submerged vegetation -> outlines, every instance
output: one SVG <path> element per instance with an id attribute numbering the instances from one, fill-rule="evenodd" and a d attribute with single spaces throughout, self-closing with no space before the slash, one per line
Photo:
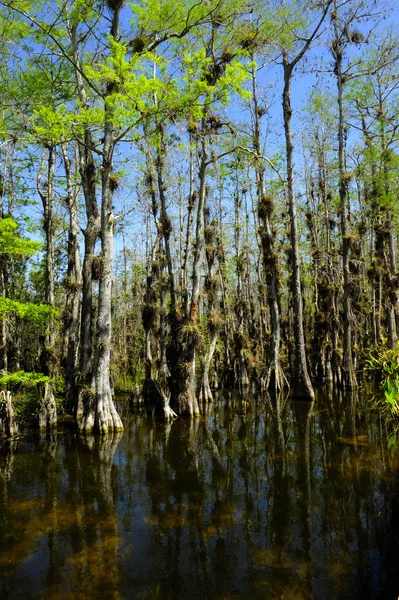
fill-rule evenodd
<path id="1" fill-rule="evenodd" d="M 57 406 L 85 433 L 118 431 L 124 428 L 113 399 L 115 390 L 128 391 L 166 420 L 178 416 L 196 417 L 224 385 L 244 390 L 253 384 L 274 394 L 285 390 L 296 398 L 313 399 L 316 385 L 355 390 L 366 376 L 381 377 L 386 402 L 396 414 L 399 389 L 397 351 L 399 318 L 398 213 L 399 39 L 394 27 L 384 28 L 378 4 L 370 0 L 281 1 L 213 0 L 202 3 L 146 0 L 142 2 L 88 0 L 24 2 L 9 0 L 0 3 L 0 75 L 2 87 L 0 132 L 0 388 L 8 392 L 28 387 L 37 391 L 39 426 L 49 430 L 57 424 Z M 388 2 L 380 9 L 384 14 L 396 5 Z"/>

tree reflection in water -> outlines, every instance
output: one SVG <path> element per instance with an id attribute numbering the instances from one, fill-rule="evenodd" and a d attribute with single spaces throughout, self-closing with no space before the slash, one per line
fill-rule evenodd
<path id="1" fill-rule="evenodd" d="M 21 440 L 22 452 L 14 457 L 14 467 L 7 494 L 2 497 L 2 542 L 0 556 L 0 566 L 3 576 L 0 585 L 0 598 L 16 598 L 20 596 L 59 598 L 119 598 L 118 562 L 118 550 L 120 543 L 117 532 L 114 496 L 116 492 L 113 461 L 116 448 L 121 438 L 121 432 L 104 438 L 80 439 L 64 436 L 58 442 L 55 436 L 41 438 L 37 444 L 31 441 Z"/>
<path id="2" fill-rule="evenodd" d="M 131 415 L 124 433 L 103 438 L 78 439 L 66 433 L 51 440 L 22 439 L 6 447 L 0 456 L 1 512 L 0 597 L 97 598 L 317 598 L 397 598 L 396 567 L 398 557 L 398 454 L 389 454 L 386 442 L 388 435 L 384 423 L 368 409 L 367 398 L 360 394 L 327 394 L 311 402 L 292 402 L 285 397 L 227 395 L 204 407 L 203 417 L 190 421 L 180 420 L 164 425 L 142 415 Z"/>

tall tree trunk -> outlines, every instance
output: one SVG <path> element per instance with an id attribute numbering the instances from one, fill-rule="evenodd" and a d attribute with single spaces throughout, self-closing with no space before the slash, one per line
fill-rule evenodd
<path id="1" fill-rule="evenodd" d="M 217 244 L 216 237 L 217 233 L 215 225 L 210 219 L 210 211 L 208 206 L 204 206 L 204 216 L 206 252 L 207 274 L 205 281 L 205 289 L 208 301 L 207 326 L 210 338 L 209 343 L 202 361 L 202 374 L 199 395 L 200 400 L 210 403 L 213 399 L 209 378 L 210 368 L 215 351 L 218 337 L 218 331 L 221 319 L 218 314 L 216 306 L 216 299 L 218 288 L 218 279 L 214 272 L 214 266 L 217 250 Z"/>
<path id="2" fill-rule="evenodd" d="M 151 340 L 153 328 L 156 321 L 158 296 L 156 291 L 160 283 L 159 279 L 160 275 L 159 263 L 156 263 L 157 250 L 159 259 L 162 251 L 161 230 L 159 227 L 157 237 L 152 249 L 150 264 L 151 271 L 147 275 L 146 289 L 142 313 L 142 318 L 145 334 L 145 379 L 143 387 L 143 395 L 144 401 L 147 411 L 154 411 L 156 416 L 164 420 L 168 420 L 176 416 L 169 404 L 169 399 L 158 382 L 153 379 L 153 361 L 151 345 Z M 161 290 L 161 296 L 165 294 Z"/>
<path id="3" fill-rule="evenodd" d="M 169 384 L 172 377 L 167 364 L 167 353 L 165 323 L 165 300 L 166 288 L 170 289 L 171 319 L 171 337 L 174 338 L 176 315 L 176 304 L 175 281 L 170 243 L 170 237 L 172 229 L 170 220 L 167 213 L 164 179 L 164 166 L 166 151 L 163 140 L 163 130 L 162 125 L 156 126 L 159 137 L 157 148 L 156 160 L 154 161 L 149 145 L 150 142 L 146 120 L 143 124 L 146 146 L 147 181 L 151 200 L 153 216 L 157 231 L 157 238 L 152 250 L 151 273 L 147 278 L 147 285 L 144 309 L 142 315 L 146 338 L 146 375 L 143 390 L 144 400 L 147 406 L 154 408 L 156 416 L 168 420 L 177 415 L 170 407 L 168 396 L 160 383 L 152 378 L 151 331 L 154 323 L 156 310 L 156 302 L 160 300 L 160 319 L 159 334 L 160 348 L 158 376 L 162 384 L 167 380 Z M 168 274 L 166 284 L 161 280 L 162 276 L 160 269 L 165 267 L 165 255 Z M 160 219 L 158 215 L 158 195 L 161 203 Z M 158 264 L 155 270 L 155 253 L 158 249 Z M 159 291 L 159 295 L 154 291 L 155 285 Z M 158 193 L 157 197 L 155 185 L 157 185 Z M 165 247 L 163 251 L 163 243 Z"/>
<path id="4" fill-rule="evenodd" d="M 192 287 L 188 317 L 179 323 L 175 320 L 171 327 L 175 327 L 175 337 L 179 337 L 177 345 L 170 345 L 168 349 L 168 361 L 171 374 L 171 405 L 177 414 L 191 417 L 199 415 L 199 407 L 195 388 L 196 352 L 200 336 L 199 329 L 199 304 L 201 285 L 201 261 L 204 242 L 204 210 L 206 191 L 206 176 L 208 156 L 205 138 L 206 132 L 206 120 L 203 116 L 201 130 L 201 154 L 199 170 L 199 188 L 192 270 Z M 178 360 L 172 354 L 179 348 L 182 353 Z"/>
<path id="5" fill-rule="evenodd" d="M 8 369 L 7 338 L 7 326 L 6 319 L 2 319 L 0 325 L 1 329 L 0 338 L 0 362 L 1 368 L 5 373 Z M 8 152 L 4 151 L 4 174 L 0 174 L 0 219 L 4 219 L 4 204 L 7 191 L 7 174 Z M 0 296 L 6 297 L 7 293 L 6 287 L 7 279 L 7 275 L 6 262 L 4 257 L 0 256 Z M 0 148 L 0 159 L 3 155 L 3 151 Z M 2 161 L 0 161 L 0 165 L 2 166 Z"/>
<path id="6" fill-rule="evenodd" d="M 37 188 L 42 201 L 44 218 L 43 225 L 45 236 L 45 303 L 54 309 L 55 305 L 54 260 L 54 227 L 53 210 L 54 188 L 55 149 L 52 144 L 43 153 L 42 164 L 39 169 L 37 180 Z M 54 384 L 51 382 L 44 385 L 39 410 L 39 428 L 43 430 L 55 427 L 57 423 L 57 416 Z M 55 377 L 55 326 L 53 315 L 49 320 L 46 332 L 43 338 L 43 344 L 41 358 L 41 367 L 44 374 L 50 377 Z M 47 168 L 46 183 L 42 185 L 42 170 L 46 153 L 47 155 Z"/>
<path id="7" fill-rule="evenodd" d="M 347 211 L 348 183 L 346 169 L 345 135 L 344 128 L 343 87 L 344 82 L 342 70 L 343 49 L 342 44 L 337 34 L 332 46 L 332 50 L 335 63 L 335 71 L 337 79 L 338 99 L 338 148 L 339 182 L 340 209 L 341 215 L 342 263 L 344 280 L 343 319 L 343 334 L 342 385 L 348 389 L 353 389 L 357 387 L 356 376 L 353 363 L 352 348 L 352 295 L 353 285 L 350 267 L 351 243 L 351 237 L 349 234 L 349 225 Z"/>
<path id="8" fill-rule="evenodd" d="M 93 283 L 93 262 L 96 244 L 100 229 L 100 219 L 97 201 L 96 188 L 96 170 L 93 152 L 95 145 L 89 125 L 84 125 L 83 140 L 78 141 L 79 161 L 79 168 L 85 204 L 86 216 L 86 228 L 84 232 L 84 253 L 82 273 L 82 296 L 80 320 L 79 373 L 80 390 L 75 398 L 74 417 L 79 422 L 83 415 L 83 408 L 84 397 L 91 383 L 93 364 Z M 68 23 L 69 33 L 71 41 L 73 62 L 75 66 L 75 75 L 79 99 L 84 109 L 89 109 L 89 103 L 82 74 L 82 68 L 80 58 L 79 44 L 76 25 L 70 26 Z"/>
<path id="9" fill-rule="evenodd" d="M 388 294 L 388 324 L 389 342 L 392 349 L 396 348 L 398 340 L 396 317 L 397 317 L 399 308 L 399 280 L 396 263 L 396 257 L 393 220 L 391 214 L 389 214 L 387 222 L 388 232 L 388 241 L 389 257 L 388 261 L 389 269 L 389 278 L 390 284 Z"/>
<path id="10" fill-rule="evenodd" d="M 67 152 L 67 148 L 63 144 L 62 149 L 67 187 L 67 195 L 69 218 L 68 245 L 68 262 L 66 284 L 66 296 L 65 311 L 67 342 L 67 351 L 65 367 L 66 391 L 66 405 L 68 412 L 72 413 L 76 402 L 77 391 L 76 384 L 76 373 L 78 341 L 80 309 L 80 300 L 82 279 L 81 270 L 81 262 L 79 244 L 78 187 L 73 180 L 73 174 L 71 168 L 71 162 Z M 77 168 L 78 159 L 77 152 L 75 152 L 75 168 Z"/>
<path id="11" fill-rule="evenodd" d="M 300 275 L 299 250 L 298 246 L 299 240 L 297 217 L 297 211 L 294 184 L 293 149 L 291 126 L 292 111 L 291 104 L 291 82 L 294 64 L 289 62 L 287 54 L 284 50 L 283 55 L 284 78 L 283 101 L 283 110 L 286 147 L 287 175 L 287 186 L 289 206 L 290 224 L 291 258 L 293 305 L 294 312 L 293 319 L 295 348 L 294 346 L 292 393 L 294 397 L 309 398 L 314 398 L 314 393 L 307 368 L 305 343 L 303 323 L 303 304 Z"/>
<path id="12" fill-rule="evenodd" d="M 0 340 L 0 358 L 1 370 L 5 372 L 8 370 L 7 335 L 7 326 L 6 319 L 2 319 L 0 326 L 1 327 Z M 7 274 L 5 261 L 0 257 L 0 296 L 5 297 L 7 292 L 6 287 Z"/>
<path id="13" fill-rule="evenodd" d="M 224 195 L 223 180 L 220 176 L 220 187 L 218 213 L 219 228 L 218 239 L 218 260 L 221 297 L 220 305 L 220 309 L 224 317 L 224 324 L 223 328 L 224 334 L 224 375 L 230 383 L 232 374 L 232 359 L 231 355 L 232 339 L 231 315 L 229 314 L 228 301 L 228 287 L 226 263 L 225 258 L 224 237 L 223 214 L 223 207 L 222 203 Z"/>
<path id="14" fill-rule="evenodd" d="M 244 322 L 244 312 L 245 300 L 243 292 L 243 278 L 245 267 L 244 253 L 241 247 L 241 238 L 240 234 L 241 226 L 241 209 L 242 199 L 240 197 L 239 183 L 237 179 L 235 194 L 235 236 L 236 278 L 237 283 L 236 288 L 235 310 L 237 322 L 237 327 L 234 336 L 235 384 L 242 390 L 249 387 L 249 380 L 245 350 L 247 345 L 246 338 L 246 330 Z"/>
<path id="15" fill-rule="evenodd" d="M 113 156 L 115 144 L 114 135 L 114 113 L 110 97 L 114 90 L 112 81 L 107 86 L 104 102 L 105 104 L 103 150 L 103 156 L 101 174 L 102 189 L 101 204 L 101 260 L 99 284 L 97 325 L 96 330 L 96 342 L 94 354 L 92 383 L 93 397 L 87 398 L 83 418 L 80 424 L 80 430 L 85 432 L 96 431 L 102 434 L 110 432 L 123 430 L 123 425 L 114 405 L 110 377 L 111 336 L 112 332 L 111 305 L 114 256 L 114 244 L 113 235 L 115 218 L 113 214 L 113 204 L 114 182 L 112 178 L 113 172 Z M 117 3 L 114 8 L 110 35 L 116 42 L 119 38 L 119 20 L 122 3 Z"/>
<path id="16" fill-rule="evenodd" d="M 82 185 L 85 201 L 87 223 L 84 232 L 84 254 L 82 274 L 82 300 L 80 330 L 80 346 L 79 367 L 81 382 L 86 383 L 91 379 L 93 361 L 93 262 L 96 242 L 98 238 L 100 229 L 100 222 L 96 194 L 96 172 L 93 154 L 91 148 L 93 142 L 91 132 L 87 129 L 84 135 L 84 143 L 79 143 L 80 170 Z M 77 417 L 79 419 L 79 407 Z"/>
<path id="17" fill-rule="evenodd" d="M 268 366 L 265 384 L 268 389 L 276 393 L 280 391 L 283 385 L 283 375 L 280 360 L 280 345 L 281 341 L 280 320 L 279 292 L 278 259 L 275 248 L 275 235 L 271 227 L 270 220 L 274 210 L 273 196 L 266 194 L 264 175 L 265 171 L 261 156 L 261 111 L 258 100 L 257 85 L 255 68 L 252 72 L 253 96 L 253 143 L 256 156 L 255 168 L 256 172 L 256 184 L 258 203 L 258 215 L 261 223 L 260 232 L 262 255 L 265 274 L 268 304 L 269 304 L 271 327 L 271 339 L 270 356 L 266 358 Z"/>
<path id="18" fill-rule="evenodd" d="M 399 284 L 396 266 L 396 256 L 394 238 L 394 226 L 391 211 L 392 210 L 388 209 L 384 225 L 385 227 L 385 235 L 387 246 L 387 252 L 384 256 L 387 285 L 387 290 L 385 302 L 389 344 L 392 349 L 395 349 L 398 341 L 396 319 L 399 303 Z M 391 192 L 390 188 L 389 171 L 388 165 L 389 149 L 386 142 L 385 121 L 385 114 L 381 90 L 379 85 L 378 96 L 379 94 L 379 104 L 378 117 L 380 128 L 382 159 L 383 194 L 388 198 Z"/>
<path id="19" fill-rule="evenodd" d="M 194 162 L 192 144 L 192 137 L 190 133 L 190 157 L 189 180 L 189 197 L 187 215 L 186 233 L 185 234 L 183 257 L 181 268 L 181 285 L 180 283 L 181 290 L 182 302 L 184 313 L 188 318 L 189 304 L 187 278 L 187 271 L 189 251 L 191 236 L 191 232 L 193 216 L 193 212 L 195 207 L 195 202 L 197 198 L 197 194 L 194 190 Z"/>
<path id="20" fill-rule="evenodd" d="M 173 314 L 176 309 L 176 302 L 175 279 L 170 241 L 170 237 L 172 229 L 170 219 L 167 213 L 164 178 L 164 158 L 166 154 L 166 148 L 164 142 L 164 134 L 162 126 L 158 123 L 157 127 L 160 137 L 160 141 L 157 148 L 157 155 L 156 166 L 158 189 L 161 206 L 161 226 L 163 235 L 168 271 L 170 292 L 171 310 Z"/>

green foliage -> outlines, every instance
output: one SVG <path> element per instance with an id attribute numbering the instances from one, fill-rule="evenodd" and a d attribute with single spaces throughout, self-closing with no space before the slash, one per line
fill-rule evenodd
<path id="1" fill-rule="evenodd" d="M 11 218 L 5 218 L 0 221 L 0 255 L 21 256 L 30 256 L 36 253 L 42 246 L 40 242 L 24 239 L 17 234 L 18 224 Z"/>
<path id="2" fill-rule="evenodd" d="M 173 0 L 165 0 L 161 2 L 157 0 L 143 0 L 136 2 L 130 2 L 133 15 L 132 27 L 136 34 L 136 38 L 153 40 L 162 36 L 177 41 L 183 37 L 185 33 L 197 25 L 204 24 L 208 25 L 212 23 L 224 24 L 224 13 L 230 17 L 244 7 L 244 3 L 238 0 L 224 0 L 223 4 L 216 0 L 210 0 L 206 2 L 197 2 L 193 0 L 177 3 Z"/>
<path id="3" fill-rule="evenodd" d="M 19 236 L 17 232 L 18 225 L 13 219 L 8 218 L 0 220 L 0 256 L 15 257 L 31 256 L 41 248 L 41 243 L 25 239 Z M 55 314 L 54 309 L 47 305 L 41 304 L 23 303 L 0 295 L 0 320 L 2 320 L 12 313 L 20 318 L 27 320 L 36 324 L 43 329 Z"/>
<path id="4" fill-rule="evenodd" d="M 384 347 L 378 347 L 366 362 L 368 371 L 374 373 L 381 381 L 381 388 L 384 396 L 374 397 L 375 407 L 393 423 L 393 432 L 389 439 L 389 448 L 395 446 L 397 441 L 397 435 L 399 431 L 399 344 L 395 349 L 391 349 Z"/>
<path id="5" fill-rule="evenodd" d="M 385 399 L 389 405 L 391 411 L 394 416 L 399 416 L 399 379 L 397 376 L 393 381 L 389 375 L 383 383 L 383 388 Z"/>
<path id="6" fill-rule="evenodd" d="M 126 375 L 119 373 L 115 376 L 114 385 L 114 389 L 116 394 L 124 394 L 131 393 L 134 386 L 137 385 L 141 388 L 143 384 L 145 378 L 144 373 L 139 373 L 134 377 L 128 374 Z"/>
<path id="7" fill-rule="evenodd" d="M 33 322 L 42 328 L 46 326 L 49 321 L 56 313 L 55 309 L 47 305 L 43 304 L 23 303 L 3 297 L 0 297 L 0 320 L 4 319 L 8 314 L 13 313 L 23 319 Z"/>
<path id="8" fill-rule="evenodd" d="M 295 1 L 288 3 L 284 2 L 281 8 L 276 11 L 273 6 L 272 10 L 268 11 L 268 16 L 270 20 L 275 22 L 274 29 L 276 41 L 283 49 L 290 50 L 294 45 L 295 39 L 297 35 L 305 35 L 308 33 L 307 28 L 309 25 L 309 18 L 310 16 L 301 4 Z"/>
<path id="9" fill-rule="evenodd" d="M 55 109 L 50 106 L 44 105 L 37 106 L 34 110 L 35 119 L 34 122 L 34 129 L 36 133 L 43 142 L 54 144 L 66 141 L 71 135 L 73 120 L 73 115 L 67 113 L 67 108 L 65 104 L 61 104 Z"/>
<path id="10" fill-rule="evenodd" d="M 34 421 L 37 417 L 39 406 L 37 394 L 34 389 L 30 389 L 14 395 L 13 398 L 13 402 L 15 414 L 17 421 L 20 425 L 25 422 Z"/>
<path id="11" fill-rule="evenodd" d="M 379 346 L 372 352 L 366 362 L 368 372 L 373 372 L 383 383 L 388 377 L 393 378 L 399 377 L 399 347 L 393 349 L 387 348 L 383 346 Z"/>
<path id="12" fill-rule="evenodd" d="M 44 384 L 49 383 L 52 381 L 49 377 L 44 375 L 41 373 L 32 373 L 23 371 L 19 371 L 11 374 L 7 373 L 3 373 L 0 377 L 0 387 L 4 389 L 10 389 L 10 390 L 21 387 L 26 388 L 34 388 L 40 384 Z"/>

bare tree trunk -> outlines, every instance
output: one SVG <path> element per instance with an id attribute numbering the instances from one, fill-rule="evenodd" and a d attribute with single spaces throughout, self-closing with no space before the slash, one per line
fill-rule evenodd
<path id="1" fill-rule="evenodd" d="M 240 234 L 241 224 L 241 203 L 239 186 L 237 180 L 236 184 L 235 197 L 235 244 L 236 266 L 236 276 L 237 280 L 236 293 L 235 309 L 238 325 L 234 335 L 235 384 L 242 390 L 249 387 L 249 379 L 245 351 L 246 345 L 244 323 L 244 306 L 245 300 L 243 294 L 244 257 L 241 248 L 241 238 Z"/>
<path id="2" fill-rule="evenodd" d="M 168 270 L 170 293 L 171 307 L 171 311 L 174 312 L 176 308 L 176 302 L 175 279 L 170 242 L 170 237 L 172 229 L 170 220 L 167 212 L 165 192 L 165 187 L 163 174 L 164 168 L 164 157 L 166 153 L 166 149 L 164 143 L 164 134 L 162 126 L 159 124 L 157 128 L 160 136 L 160 143 L 158 144 L 156 166 L 158 189 L 161 206 L 161 225 L 163 236 Z"/>
<path id="3" fill-rule="evenodd" d="M 211 402 L 213 399 L 209 377 L 210 368 L 215 351 L 218 337 L 218 332 L 221 321 L 216 308 L 216 299 L 218 288 L 218 279 L 214 273 L 214 263 L 217 252 L 216 229 L 215 224 L 211 223 L 210 216 L 210 211 L 208 206 L 204 206 L 205 243 L 207 268 L 207 274 L 205 282 L 205 289 L 208 301 L 207 326 L 210 336 L 210 342 L 202 362 L 203 368 L 199 395 L 199 399 L 205 402 Z"/>
<path id="4" fill-rule="evenodd" d="M 184 319 L 184 323 L 172 323 L 172 335 L 179 336 L 178 345 L 174 344 L 168 348 L 169 364 L 171 375 L 172 390 L 171 406 L 177 414 L 193 417 L 199 415 L 199 408 L 195 386 L 195 374 L 196 352 L 200 335 L 198 327 L 199 319 L 199 304 L 201 285 L 201 260 L 204 243 L 204 210 L 206 190 L 206 174 L 208 158 L 206 140 L 205 142 L 206 128 L 205 117 L 203 117 L 201 131 L 202 136 L 201 143 L 201 154 L 199 172 L 199 188 L 192 272 L 192 288 L 188 318 Z M 176 350 L 178 346 L 182 352 L 178 361 L 172 355 Z M 173 327 L 176 328 L 173 334 Z"/>
<path id="5" fill-rule="evenodd" d="M 6 319 L 2 319 L 1 324 L 1 330 L 0 353 L 0 357 L 1 369 L 6 372 L 8 369 L 7 339 L 7 326 Z M 2 297 L 6 297 L 6 265 L 4 260 L 0 256 L 0 294 Z"/>
<path id="6" fill-rule="evenodd" d="M 39 170 L 37 180 L 37 188 L 42 201 L 43 209 L 43 227 L 45 235 L 46 252 L 45 269 L 45 302 L 54 309 L 55 303 L 54 272 L 54 231 L 53 208 L 54 180 L 55 156 L 55 148 L 51 146 L 43 152 L 42 164 Z M 55 337 L 54 322 L 51 319 L 46 333 L 44 350 L 45 360 L 42 362 L 44 367 L 43 372 L 47 373 L 51 370 L 52 355 Z M 47 175 L 45 184 L 42 184 L 42 169 L 44 164 L 45 154 L 47 154 Z"/>
<path id="7" fill-rule="evenodd" d="M 201 379 L 199 398 L 201 401 L 208 402 L 212 402 L 213 396 L 211 389 L 209 377 L 211 363 L 215 352 L 218 338 L 217 331 L 212 334 L 211 342 L 203 360 L 203 366 L 202 381 Z"/>
<path id="8" fill-rule="evenodd" d="M 166 301 L 166 294 L 164 289 L 161 289 L 160 294 L 160 311 L 159 334 L 159 361 L 158 376 L 162 386 L 167 381 L 170 375 L 169 369 L 167 364 L 166 355 Z"/>
<path id="9" fill-rule="evenodd" d="M 43 226 L 45 234 L 46 244 L 45 267 L 45 303 L 54 309 L 55 305 L 54 264 L 54 230 L 53 207 L 54 185 L 55 153 L 55 147 L 51 145 L 43 153 L 42 163 L 39 169 L 37 180 L 37 187 L 43 206 L 44 222 Z M 57 423 L 57 415 L 55 399 L 55 390 L 53 382 L 45 383 L 39 408 L 39 429 L 47 429 L 55 427 Z M 46 333 L 43 338 L 43 345 L 41 358 L 42 372 L 50 377 L 54 377 L 55 373 L 55 358 L 54 354 L 55 336 L 55 325 L 53 317 L 51 317 L 48 324 Z M 46 183 L 42 185 L 42 170 L 46 152 L 47 154 L 47 172 Z"/>
<path id="10" fill-rule="evenodd" d="M 114 218 L 112 210 L 113 192 L 110 177 L 112 173 L 113 137 L 113 131 L 112 114 L 107 114 L 104 133 L 104 151 L 102 177 L 101 234 L 101 271 L 99 283 L 99 290 L 96 345 L 94 357 L 92 385 L 94 392 L 94 398 L 88 403 L 80 427 L 81 431 L 89 432 L 95 430 L 102 434 L 110 432 L 123 430 L 122 422 L 115 408 L 112 396 L 110 377 L 111 326 L 111 301 L 114 255 L 113 232 Z"/>
<path id="11" fill-rule="evenodd" d="M 85 200 L 87 224 L 84 233 L 84 254 L 82 274 L 82 299 L 80 333 L 80 356 L 79 360 L 80 376 L 82 383 L 87 382 L 91 377 L 93 362 L 93 264 L 96 243 L 100 230 L 100 222 L 96 194 L 96 172 L 93 155 L 91 149 L 92 137 L 88 128 L 85 132 L 85 139 L 83 144 L 79 144 L 80 168 L 82 186 Z"/>
<path id="12" fill-rule="evenodd" d="M 114 134 L 114 115 L 112 106 L 107 100 L 114 90 L 112 82 L 107 85 L 107 90 L 105 98 L 105 116 L 101 178 L 102 185 L 101 220 L 101 267 L 100 271 L 96 343 L 94 355 L 92 385 L 94 396 L 86 399 L 83 418 L 80 424 L 80 430 L 85 432 L 96 431 L 102 434 L 110 432 L 123 430 L 123 425 L 114 405 L 110 377 L 111 336 L 112 332 L 111 307 L 112 287 L 114 256 L 114 247 L 113 232 L 115 218 L 113 214 L 113 199 L 114 185 L 112 177 L 113 171 L 113 154 L 115 145 Z M 113 10 L 111 30 L 111 35 L 114 40 L 119 40 L 119 19 L 122 3 Z"/>
<path id="13" fill-rule="evenodd" d="M 253 95 L 253 124 L 254 128 L 253 135 L 254 149 L 256 153 L 256 182 L 258 202 L 258 215 L 261 222 L 260 234 L 263 262 L 265 273 L 268 303 L 270 312 L 271 328 L 271 345 L 265 384 L 266 388 L 276 393 L 280 391 L 283 386 L 283 375 L 280 360 L 280 345 L 281 341 L 280 322 L 279 289 L 278 266 L 278 259 L 275 249 L 275 235 L 272 230 L 270 221 L 274 208 L 273 197 L 266 194 L 264 175 L 264 168 L 261 157 L 261 139 L 260 135 L 261 121 L 261 112 L 258 100 L 256 73 L 253 68 L 252 73 Z"/>
<path id="14" fill-rule="evenodd" d="M 72 413 L 76 402 L 77 389 L 76 386 L 76 372 L 78 341 L 81 285 L 82 281 L 81 274 L 81 262 L 79 246 L 78 188 L 73 181 L 73 175 L 71 169 L 71 163 L 65 145 L 62 148 L 64 164 L 66 176 L 69 219 L 68 246 L 68 263 L 66 283 L 66 295 L 65 312 L 67 336 L 67 352 L 65 368 L 66 390 L 66 402 L 67 410 Z M 75 152 L 75 167 L 78 159 Z"/>
<path id="15" fill-rule="evenodd" d="M 394 227 L 391 213 L 388 218 L 389 254 L 389 262 L 390 288 L 388 294 L 389 298 L 388 303 L 388 323 L 389 339 L 391 348 L 395 349 L 397 345 L 398 339 L 396 316 L 398 314 L 399 306 L 399 279 L 396 264 L 396 257 L 394 237 Z"/>
<path id="16" fill-rule="evenodd" d="M 386 307 L 389 344 L 391 348 L 395 349 L 398 341 L 396 320 L 399 304 L 399 284 L 396 266 L 396 256 L 394 238 L 394 227 L 391 210 L 388 210 L 385 222 L 385 236 L 388 248 L 388 255 L 384 255 L 385 270 L 386 270 L 388 287 L 386 295 Z M 389 198 L 390 190 L 389 172 L 387 163 L 388 149 L 386 139 L 383 97 L 379 87 L 379 105 L 378 118 L 380 125 L 380 131 L 383 166 L 383 186 L 385 195 Z"/>
<path id="17" fill-rule="evenodd" d="M 186 233 L 185 237 L 183 259 L 181 267 L 181 286 L 182 302 L 185 316 L 188 317 L 189 303 L 188 296 L 187 273 L 187 269 L 191 234 L 191 230 L 193 217 L 192 217 L 196 199 L 197 199 L 197 194 L 194 190 L 194 175 L 193 177 L 194 166 L 193 151 L 191 146 L 192 138 L 190 134 L 190 174 L 189 197 L 187 216 Z"/>
<path id="18" fill-rule="evenodd" d="M 291 104 L 291 82 L 294 64 L 289 62 L 287 53 L 283 51 L 284 79 L 283 104 L 284 125 L 286 144 L 287 176 L 287 187 L 289 204 L 290 224 L 291 256 L 292 285 L 294 316 L 294 338 L 295 342 L 294 355 L 292 391 L 293 396 L 312 399 L 314 394 L 307 368 L 305 343 L 303 323 L 303 303 L 301 287 L 298 243 L 299 239 L 297 219 L 297 213 L 294 184 L 293 155 L 293 146 L 291 128 L 292 109 Z"/>
<path id="19" fill-rule="evenodd" d="M 353 363 L 352 348 L 352 292 L 353 284 L 350 270 L 351 238 L 349 235 L 349 225 L 347 215 L 347 206 L 348 182 L 346 174 L 345 138 L 344 127 L 343 82 L 344 84 L 342 69 L 343 48 L 337 32 L 335 39 L 332 45 L 332 51 L 335 63 L 335 71 L 337 79 L 339 116 L 338 121 L 338 142 L 339 186 L 341 221 L 342 253 L 342 262 L 344 279 L 343 320 L 344 341 L 343 346 L 342 375 L 342 384 L 345 388 L 352 389 L 357 387 L 356 376 Z"/>
<path id="20" fill-rule="evenodd" d="M 14 437 L 14 436 L 18 435 L 19 431 L 15 418 L 11 392 L 7 391 L 0 391 L 0 436 Z"/>
<path id="21" fill-rule="evenodd" d="M 83 417 L 83 406 L 85 393 L 90 393 L 88 389 L 91 382 L 93 363 L 93 280 L 93 262 L 96 242 L 98 238 L 100 229 L 100 220 L 97 202 L 96 189 L 96 170 L 93 153 L 94 143 L 93 137 L 89 126 L 85 124 L 83 139 L 78 142 L 79 160 L 79 166 L 86 211 L 86 228 L 84 232 L 84 253 L 82 273 L 82 296 L 80 320 L 79 373 L 79 393 L 75 398 L 74 415 L 77 422 Z M 71 39 L 72 55 L 75 67 L 75 75 L 79 99 L 84 109 L 88 109 L 89 105 L 82 72 L 80 57 L 79 44 L 76 25 L 71 26 L 68 22 L 69 34 Z"/>
<path id="22" fill-rule="evenodd" d="M 176 314 L 176 302 L 175 281 L 170 243 L 170 237 L 172 229 L 166 206 L 165 189 L 163 175 L 166 150 L 163 141 L 163 129 L 160 124 L 157 131 L 159 138 L 155 163 L 149 148 L 149 143 L 147 127 L 144 120 L 144 132 L 146 140 L 146 150 L 147 178 L 152 205 L 152 211 L 157 231 L 157 238 L 151 252 L 151 274 L 147 276 L 147 287 L 142 316 L 146 337 L 146 374 L 143 389 L 143 395 L 147 410 L 154 410 L 157 417 L 168 420 L 176 416 L 175 412 L 170 408 L 169 398 L 159 382 L 152 378 L 152 367 L 151 334 L 156 315 L 156 302 L 160 300 L 160 323 L 159 330 L 160 352 L 158 376 L 162 382 L 169 381 L 171 376 L 167 362 L 167 354 L 165 324 L 165 297 L 166 289 L 161 279 L 159 264 L 155 270 L 155 255 L 158 248 L 158 258 L 164 260 L 164 254 L 162 240 L 165 247 L 166 262 L 168 270 L 167 286 L 170 290 L 171 308 L 171 336 L 173 337 L 175 330 L 174 325 Z M 161 205 L 161 218 L 158 217 L 158 206 L 155 182 L 157 182 L 158 193 Z M 155 284 L 160 289 L 158 294 L 154 291 Z"/>
<path id="23" fill-rule="evenodd" d="M 57 423 L 57 411 L 55 399 L 55 393 L 54 384 L 50 382 L 45 384 L 42 388 L 42 396 L 39 408 L 38 418 L 39 422 L 39 429 L 42 431 L 48 430 L 56 427 Z"/>
<path id="24" fill-rule="evenodd" d="M 230 323 L 231 321 L 227 303 L 228 291 L 228 287 L 226 265 L 225 257 L 224 240 L 223 213 L 222 205 L 223 195 L 223 181 L 220 177 L 220 187 L 218 213 L 219 226 L 218 243 L 218 260 L 221 297 L 220 308 L 224 317 L 224 324 L 223 328 L 224 334 L 224 376 L 231 377 L 232 371 L 231 343 L 232 337 Z"/>
<path id="25" fill-rule="evenodd" d="M 11 217 L 12 213 L 12 208 L 14 197 L 13 159 L 13 153 L 15 149 L 15 143 L 13 143 L 10 150 L 8 145 L 0 149 L 0 158 L 1 156 L 0 166 L 4 161 L 4 168 L 3 173 L 0 173 L 0 220 L 6 217 Z M 4 372 L 8 370 L 8 357 L 9 343 L 8 334 L 7 319 L 1 319 L 0 348 L 0 360 L 1 368 Z M 0 256 L 0 296 L 7 297 L 7 290 L 8 276 L 7 261 L 4 256 Z M 7 214 L 5 211 L 5 206 L 6 196 L 8 201 Z"/>
<path id="26" fill-rule="evenodd" d="M 2 319 L 1 323 L 0 354 L 0 359 L 1 369 L 6 372 L 8 368 L 7 345 L 7 330 L 6 319 Z M 4 202 L 6 191 L 7 161 L 7 153 L 6 155 L 4 169 L 4 175 L 0 175 L 0 218 L 4 219 Z M 4 259 L 0 255 L 0 294 L 2 297 L 6 297 L 6 264 Z"/>

